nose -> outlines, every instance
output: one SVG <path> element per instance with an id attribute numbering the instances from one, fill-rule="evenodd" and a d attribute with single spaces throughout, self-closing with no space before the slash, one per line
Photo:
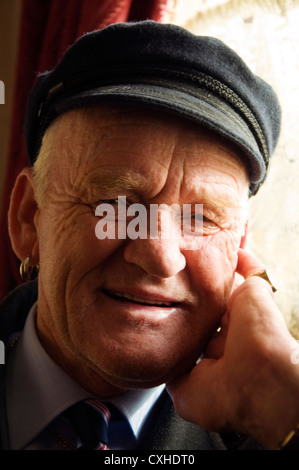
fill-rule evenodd
<path id="1" fill-rule="evenodd" d="M 174 276 L 185 268 L 186 264 L 186 260 L 180 249 L 179 241 L 175 240 L 153 239 L 139 239 L 127 241 L 124 251 L 124 259 L 128 262 L 139 266 L 149 275 L 159 278 L 168 278 Z"/>
<path id="2" fill-rule="evenodd" d="M 133 240 L 127 241 L 124 251 L 124 257 L 127 262 L 132 263 L 139 266 L 149 275 L 159 278 L 168 278 L 175 275 L 185 268 L 186 264 L 186 260 L 182 250 L 182 241 L 175 214 L 175 210 L 176 206 L 172 207 L 165 204 L 161 204 L 158 209 L 156 206 L 157 212 L 152 212 L 152 206 L 147 214 L 146 237 L 137 238 L 132 234 Z M 144 223 L 145 217 L 141 222 Z"/>

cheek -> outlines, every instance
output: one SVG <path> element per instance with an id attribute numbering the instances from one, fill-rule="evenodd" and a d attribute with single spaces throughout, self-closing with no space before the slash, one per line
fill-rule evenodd
<path id="1" fill-rule="evenodd" d="M 95 235 L 95 227 L 96 221 L 94 217 L 82 214 L 77 214 L 75 210 L 69 210 L 62 208 L 54 212 L 44 212 L 40 222 L 39 244 L 40 258 L 40 272 L 39 276 L 47 293 L 47 297 L 57 301 L 63 302 L 74 290 L 80 279 L 84 278 L 85 274 L 91 270 L 101 259 L 107 257 L 106 252 L 112 251 L 112 247 L 104 243 L 100 244 Z"/>
<path id="2" fill-rule="evenodd" d="M 218 328 L 221 318 L 226 311 L 226 307 L 232 291 L 234 283 L 234 274 L 237 261 L 238 244 L 236 239 L 221 232 L 217 238 L 209 239 L 205 239 L 200 250 L 189 253 L 188 266 L 191 285 L 197 296 L 197 309 L 196 307 L 198 325 L 196 329 L 201 332 L 201 344 L 205 344 L 210 335 Z"/>
<path id="3" fill-rule="evenodd" d="M 219 302 L 226 301 L 231 292 L 238 256 L 238 251 L 240 240 L 240 235 L 226 231 L 222 231 L 212 237 L 204 237 L 200 251 L 199 250 L 188 253 L 188 265 L 191 273 L 193 282 L 198 290 L 204 293 L 211 298 L 218 298 Z"/>
<path id="4" fill-rule="evenodd" d="M 50 254 L 55 260 L 55 262 L 66 267 L 70 262 L 72 269 L 77 265 L 83 268 L 85 259 L 88 265 L 93 259 L 96 264 L 101 256 L 105 257 L 112 253 L 120 242 L 108 239 L 99 240 L 96 235 L 96 228 L 98 219 L 91 210 L 92 209 L 83 206 L 73 206 L 72 208 L 62 207 L 55 211 L 50 211 L 44 215 L 40 228 L 40 248 L 41 254 L 45 253 L 45 259 Z"/>

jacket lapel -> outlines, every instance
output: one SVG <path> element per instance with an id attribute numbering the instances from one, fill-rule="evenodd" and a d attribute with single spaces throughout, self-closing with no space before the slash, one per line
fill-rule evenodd
<path id="1" fill-rule="evenodd" d="M 226 447 L 218 434 L 214 433 L 210 433 L 195 424 L 188 422 L 179 417 L 174 408 L 171 399 L 166 390 L 165 390 L 153 408 L 147 420 L 141 440 L 140 449 L 157 450 L 209 450 L 226 449 Z"/>

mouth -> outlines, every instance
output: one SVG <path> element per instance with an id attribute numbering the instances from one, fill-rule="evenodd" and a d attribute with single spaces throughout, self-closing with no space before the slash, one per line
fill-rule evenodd
<path id="1" fill-rule="evenodd" d="M 124 302 L 128 302 L 136 304 L 150 307 L 171 308 L 176 307 L 179 303 L 180 302 L 162 300 L 156 299 L 146 299 L 133 295 L 127 293 L 123 293 L 115 291 L 104 290 L 104 293 L 109 297 L 117 301 Z"/>

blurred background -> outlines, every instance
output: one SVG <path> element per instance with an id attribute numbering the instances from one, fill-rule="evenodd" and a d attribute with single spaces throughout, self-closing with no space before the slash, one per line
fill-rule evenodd
<path id="1" fill-rule="evenodd" d="M 276 295 L 277 302 L 294 337 L 299 340 L 299 228 L 299 159 L 297 153 L 299 146 L 299 130 L 297 126 L 299 119 L 299 0 L 67 0 L 63 2 L 56 0 L 0 0 L 0 79 L 5 83 L 5 104 L 0 105 L 0 202 L 1 206 L 0 259 L 0 298 L 20 282 L 17 274 L 19 262 L 10 250 L 7 232 L 6 218 L 9 196 L 16 174 L 27 164 L 22 133 L 22 123 L 27 96 L 36 74 L 55 65 L 65 48 L 84 32 L 100 28 L 112 22 L 148 19 L 178 24 L 197 34 L 214 36 L 220 38 L 241 55 L 253 71 L 270 83 L 277 93 L 282 107 L 282 130 L 279 144 L 272 161 L 268 178 L 256 196 L 252 198 L 248 245 L 272 271 L 280 287 Z"/>

